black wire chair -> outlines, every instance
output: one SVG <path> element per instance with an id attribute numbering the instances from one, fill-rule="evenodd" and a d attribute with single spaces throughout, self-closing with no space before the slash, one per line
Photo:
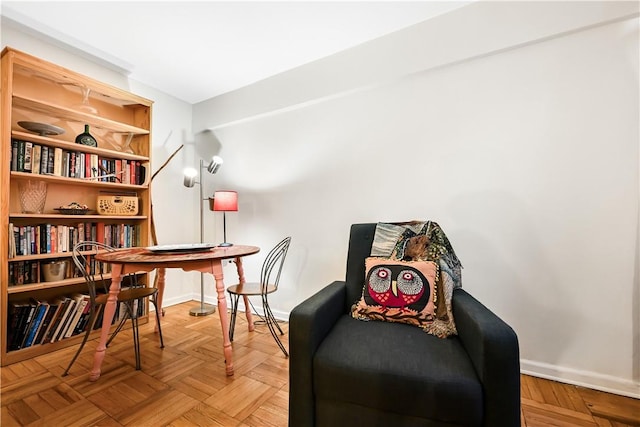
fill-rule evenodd
<path id="1" fill-rule="evenodd" d="M 96 261 L 94 256 L 100 252 L 109 251 L 114 251 L 115 249 L 103 243 L 91 241 L 79 242 L 73 249 L 72 256 L 75 265 L 84 277 L 88 288 L 90 299 L 90 310 L 85 335 L 77 351 L 62 376 L 66 376 L 82 350 L 94 328 L 101 306 L 106 305 L 110 281 L 105 279 L 101 263 Z M 136 370 L 141 370 L 138 319 L 138 307 L 142 306 L 144 298 L 148 298 L 154 306 L 160 341 L 160 348 L 164 348 L 164 345 L 157 302 L 157 288 L 138 284 L 136 274 L 126 276 L 130 282 L 128 287 L 122 287 L 118 295 L 117 300 L 119 307 L 125 310 L 118 325 L 107 342 L 107 347 L 123 327 L 128 319 L 131 320 L 134 344 Z M 102 292 L 98 292 L 97 286 L 102 286 Z"/>
<path id="2" fill-rule="evenodd" d="M 264 313 L 264 317 L 256 313 L 264 322 L 268 327 L 271 334 L 278 345 L 286 357 L 288 357 L 288 353 L 277 334 L 276 330 L 282 335 L 284 334 L 273 314 L 268 301 L 268 295 L 277 291 L 282 270 L 289 246 L 291 241 L 291 237 L 286 237 L 273 248 L 266 257 L 261 270 L 260 282 L 256 283 L 247 283 L 232 285 L 226 290 L 230 293 L 231 307 L 231 315 L 229 333 L 231 342 L 233 339 L 234 331 L 239 301 L 240 296 L 246 297 L 245 302 L 245 310 L 250 310 L 246 303 L 251 296 L 261 296 L 263 309 Z"/>

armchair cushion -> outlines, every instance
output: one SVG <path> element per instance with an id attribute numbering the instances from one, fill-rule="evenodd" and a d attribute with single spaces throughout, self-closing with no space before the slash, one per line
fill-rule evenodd
<path id="1" fill-rule="evenodd" d="M 382 413 L 395 414 L 399 417 L 405 417 L 436 421 L 441 425 L 478 426 L 483 417 L 483 390 L 470 359 L 457 336 L 443 339 L 429 335 L 410 325 L 381 322 L 360 322 L 344 314 L 337 321 L 316 352 L 313 363 L 313 391 L 318 402 L 324 402 L 324 407 L 330 408 L 335 407 L 337 411 L 346 404 L 354 408 L 375 408 Z M 359 421 L 368 421 L 367 415 L 363 412 Z M 318 421 L 318 425 L 331 425 L 331 423 Z M 411 351 L 407 351 L 407 343 L 411 343 Z M 324 416 L 332 417 L 330 412 Z"/>

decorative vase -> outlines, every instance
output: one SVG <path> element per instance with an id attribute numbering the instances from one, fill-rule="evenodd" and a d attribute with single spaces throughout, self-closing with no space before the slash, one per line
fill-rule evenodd
<path id="1" fill-rule="evenodd" d="M 90 128 L 88 124 L 84 124 L 85 128 L 84 132 L 78 135 L 75 140 L 76 143 L 88 146 L 97 147 L 97 142 L 95 138 L 90 134 L 89 129 Z"/>
<path id="2" fill-rule="evenodd" d="M 23 213 L 43 213 L 45 203 L 47 194 L 47 183 L 42 181 L 35 181 L 30 180 L 26 181 L 20 181 L 19 184 L 20 201 L 21 207 Z"/>

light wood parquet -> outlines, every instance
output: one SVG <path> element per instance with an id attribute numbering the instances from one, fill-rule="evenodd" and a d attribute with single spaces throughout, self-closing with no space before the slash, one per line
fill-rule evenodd
<path id="1" fill-rule="evenodd" d="M 67 377 L 60 376 L 77 347 L 61 350 L 26 361 L 3 367 L 0 373 L 0 423 L 3 427 L 22 426 L 191 426 L 276 427 L 287 426 L 288 396 L 288 363 L 264 325 L 257 325 L 254 332 L 248 333 L 245 319 L 239 316 L 233 345 L 235 374 L 231 379 L 225 376 L 218 314 L 202 317 L 189 316 L 189 310 L 198 302 L 188 302 L 167 308 L 163 319 L 164 349 L 159 349 L 157 337 L 153 331 L 153 321 L 141 326 L 142 370 L 136 372 L 130 331 L 123 331 L 111 345 L 105 359 L 101 378 L 95 383 L 87 381 L 96 341 L 89 342 Z M 522 375 L 522 427 L 575 426 L 612 427 L 640 426 L 640 400 L 623 397 Z M 286 333 L 282 342 L 287 343 Z"/>

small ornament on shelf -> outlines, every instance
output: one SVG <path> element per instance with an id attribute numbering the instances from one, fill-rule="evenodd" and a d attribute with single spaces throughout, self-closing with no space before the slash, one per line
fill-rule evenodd
<path id="1" fill-rule="evenodd" d="M 23 213 L 43 213 L 44 208 L 47 195 L 47 183 L 42 181 L 36 181 L 28 180 L 19 182 L 20 201 L 21 207 Z"/>
<path id="2" fill-rule="evenodd" d="M 53 209 L 64 215 L 84 215 L 90 211 L 87 205 L 75 202 L 71 202 L 70 204 L 62 206 L 61 207 Z"/>
<path id="3" fill-rule="evenodd" d="M 95 147 L 98 145 L 96 140 L 90 133 L 89 128 L 90 128 L 88 124 L 84 124 L 85 128 L 84 132 L 78 135 L 75 140 L 76 143 L 88 146 Z"/>

